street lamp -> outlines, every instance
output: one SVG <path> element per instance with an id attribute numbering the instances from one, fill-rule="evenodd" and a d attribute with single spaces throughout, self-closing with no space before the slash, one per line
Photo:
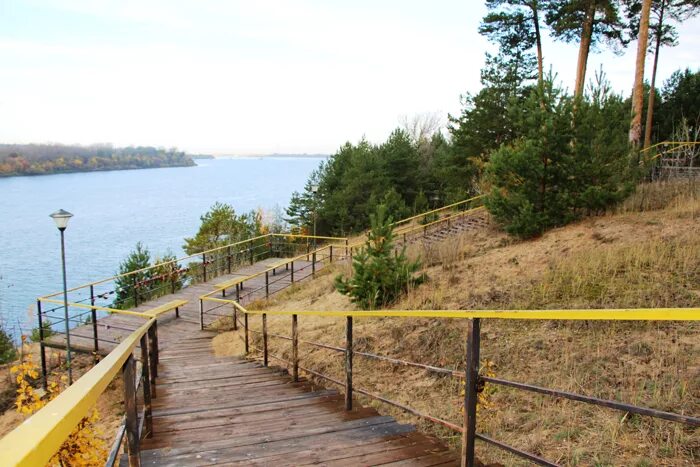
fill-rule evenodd
<path id="1" fill-rule="evenodd" d="M 313 194 L 313 238 L 313 245 L 315 251 L 316 249 L 316 223 L 317 215 L 316 211 L 317 207 L 317 194 L 319 186 L 315 184 L 311 186 L 311 190 Z"/>
<path id="2" fill-rule="evenodd" d="M 61 209 L 50 215 L 60 232 L 61 240 L 61 256 L 62 262 L 63 284 L 64 310 L 66 337 L 66 346 L 67 356 L 66 358 L 68 374 L 68 384 L 72 385 L 72 380 L 71 353 L 70 345 L 69 324 L 68 302 L 67 291 L 66 270 L 64 232 L 66 229 L 68 222 L 73 215 L 65 210 Z"/>

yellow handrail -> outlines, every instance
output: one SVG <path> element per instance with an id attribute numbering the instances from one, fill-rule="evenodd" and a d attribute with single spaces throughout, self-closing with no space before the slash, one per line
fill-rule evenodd
<path id="1" fill-rule="evenodd" d="M 358 310 L 354 311 L 314 310 L 248 310 L 234 300 L 222 298 L 202 297 L 203 300 L 231 304 L 245 314 L 291 316 L 344 317 L 377 318 L 395 317 L 406 318 L 432 318 L 471 319 L 476 318 L 522 320 L 596 320 L 627 321 L 631 320 L 642 321 L 700 321 L 700 308 L 643 308 L 621 309 L 571 309 L 509 310 L 505 309 L 487 310 Z"/>
<path id="2" fill-rule="evenodd" d="M 65 440 L 95 404 L 100 396 L 118 373 L 129 356 L 156 319 L 151 318 L 123 341 L 99 363 L 44 407 L 0 440 L 0 466 L 25 466 L 30 467 L 46 465 L 53 455 L 58 451 Z"/>
<path id="3" fill-rule="evenodd" d="M 416 219 L 426 217 L 436 213 L 451 209 L 464 204 L 480 199 L 486 195 L 477 195 L 477 196 L 445 206 L 424 213 L 418 214 L 408 218 L 397 221 L 391 224 L 392 226 L 396 226 L 410 222 Z"/>

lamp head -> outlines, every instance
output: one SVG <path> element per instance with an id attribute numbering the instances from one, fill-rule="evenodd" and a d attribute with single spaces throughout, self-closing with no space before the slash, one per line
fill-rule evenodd
<path id="1" fill-rule="evenodd" d="M 62 231 L 66 229 L 69 219 L 74 215 L 62 209 L 60 209 L 49 216 L 54 219 L 54 221 L 58 229 Z"/>

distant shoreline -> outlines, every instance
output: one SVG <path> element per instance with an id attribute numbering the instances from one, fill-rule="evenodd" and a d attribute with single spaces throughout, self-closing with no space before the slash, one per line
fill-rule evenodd
<path id="1" fill-rule="evenodd" d="M 0 179 L 3 179 L 17 177 L 38 177 L 52 175 L 72 174 L 81 173 L 91 173 L 116 171 L 139 170 L 144 170 L 168 168 L 178 168 L 197 167 L 196 163 L 191 164 L 165 165 L 160 166 L 144 167 L 117 167 L 101 168 L 82 170 L 66 170 L 41 173 L 24 173 L 4 174 L 0 173 Z"/>
<path id="2" fill-rule="evenodd" d="M 330 157 L 330 154 L 305 154 L 307 153 L 299 154 L 275 154 L 257 154 L 247 155 L 232 155 L 228 154 L 216 155 L 212 158 L 219 159 L 225 159 L 248 158 L 326 158 Z"/>

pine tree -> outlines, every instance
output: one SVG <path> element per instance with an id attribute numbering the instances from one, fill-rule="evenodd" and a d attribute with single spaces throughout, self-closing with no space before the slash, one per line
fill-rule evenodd
<path id="1" fill-rule="evenodd" d="M 405 254 L 405 246 L 399 251 L 395 251 L 393 230 L 391 226 L 392 218 L 386 216 L 386 206 L 379 204 L 375 214 L 370 215 L 371 228 L 367 235 L 367 240 L 364 247 L 353 257 L 353 274 L 350 278 L 336 277 L 335 282 L 336 289 L 341 293 L 350 297 L 352 302 L 357 304 L 363 309 L 375 309 L 388 305 L 397 299 L 411 287 L 419 284 L 425 280 L 425 275 L 415 275 L 420 268 L 420 261 L 410 261 Z"/>

